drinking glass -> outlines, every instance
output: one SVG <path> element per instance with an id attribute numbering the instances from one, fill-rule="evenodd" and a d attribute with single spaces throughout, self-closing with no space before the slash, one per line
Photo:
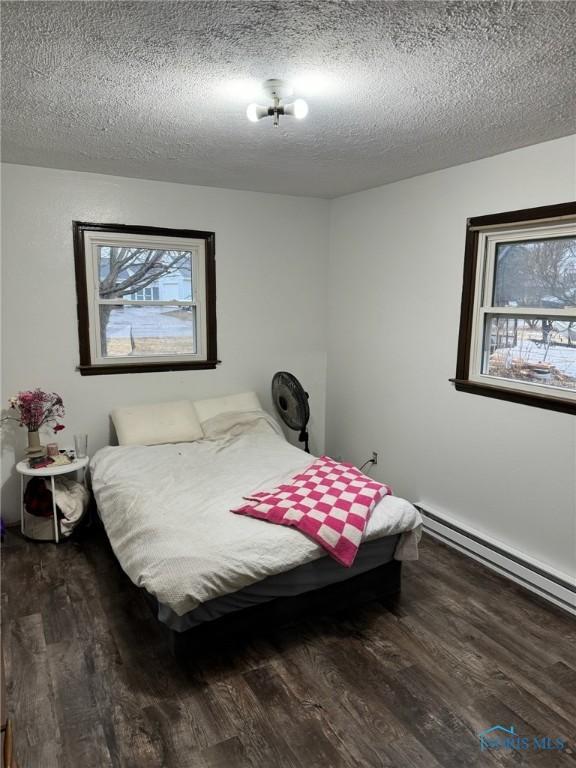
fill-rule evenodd
<path id="1" fill-rule="evenodd" d="M 75 452 L 76 458 L 83 458 L 87 456 L 87 441 L 88 437 L 87 434 L 75 434 L 74 437 Z"/>

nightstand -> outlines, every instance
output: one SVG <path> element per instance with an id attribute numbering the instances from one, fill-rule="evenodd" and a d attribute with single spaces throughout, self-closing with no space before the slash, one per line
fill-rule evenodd
<path id="1" fill-rule="evenodd" d="M 55 486 L 54 479 L 56 476 L 74 473 L 80 470 L 83 470 L 83 482 L 85 478 L 86 468 L 89 462 L 89 458 L 85 457 L 76 459 L 68 464 L 34 469 L 30 468 L 27 461 L 21 461 L 16 466 L 16 471 L 21 475 L 21 532 L 25 536 L 24 479 L 26 477 L 33 477 L 50 478 L 51 485 L 53 512 L 54 536 L 54 541 L 58 544 L 60 536 L 59 525 L 55 495 Z"/>

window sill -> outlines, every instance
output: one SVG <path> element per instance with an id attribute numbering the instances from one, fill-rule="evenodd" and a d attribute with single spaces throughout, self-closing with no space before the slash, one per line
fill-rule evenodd
<path id="1" fill-rule="evenodd" d="M 554 396 L 547 396 L 535 393 L 531 393 L 497 386 L 484 384 L 470 380 L 453 378 L 449 380 L 454 384 L 456 390 L 507 401 L 565 413 L 576 414 L 576 400 Z"/>
<path id="2" fill-rule="evenodd" d="M 158 372 L 186 370 L 199 370 L 214 369 L 222 361 L 216 360 L 204 360 L 206 361 L 182 362 L 142 363 L 127 363 L 91 365 L 80 365 L 76 368 L 82 376 L 135 373 Z"/>

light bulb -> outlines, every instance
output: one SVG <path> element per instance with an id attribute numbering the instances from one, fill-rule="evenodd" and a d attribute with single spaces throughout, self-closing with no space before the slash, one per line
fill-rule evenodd
<path id="1" fill-rule="evenodd" d="M 293 113 L 295 118 L 299 119 L 303 119 L 308 115 L 309 109 L 306 100 L 299 98 L 294 101 L 293 106 Z"/>
<path id="2" fill-rule="evenodd" d="M 255 122 L 267 116 L 269 112 L 267 107 L 252 103 L 248 107 L 246 112 L 247 116 L 250 121 Z"/>
<path id="3" fill-rule="evenodd" d="M 258 105 L 255 103 L 251 103 L 247 108 L 246 112 L 248 119 L 252 122 L 256 122 L 259 120 L 258 109 Z"/>

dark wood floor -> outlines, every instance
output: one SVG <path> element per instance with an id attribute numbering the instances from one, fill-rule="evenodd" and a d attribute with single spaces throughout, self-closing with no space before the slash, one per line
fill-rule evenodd
<path id="1" fill-rule="evenodd" d="M 81 542 L 56 545 L 28 543 L 11 533 L 3 547 L 3 619 L 9 707 L 16 721 L 16 740 L 21 768 L 245 768 L 356 768 L 366 766 L 413 768 L 508 766 L 576 767 L 576 621 L 434 540 L 424 540 L 420 562 L 406 564 L 402 600 L 390 609 L 376 603 L 333 619 L 321 619 L 271 632 L 232 648 L 199 653 L 185 671 L 168 655 L 162 635 L 146 604 L 124 577 L 99 531 L 93 529 Z M 570 743 L 566 752 L 481 752 L 477 733 L 495 724 L 514 725 L 519 735 L 561 737 Z"/>

